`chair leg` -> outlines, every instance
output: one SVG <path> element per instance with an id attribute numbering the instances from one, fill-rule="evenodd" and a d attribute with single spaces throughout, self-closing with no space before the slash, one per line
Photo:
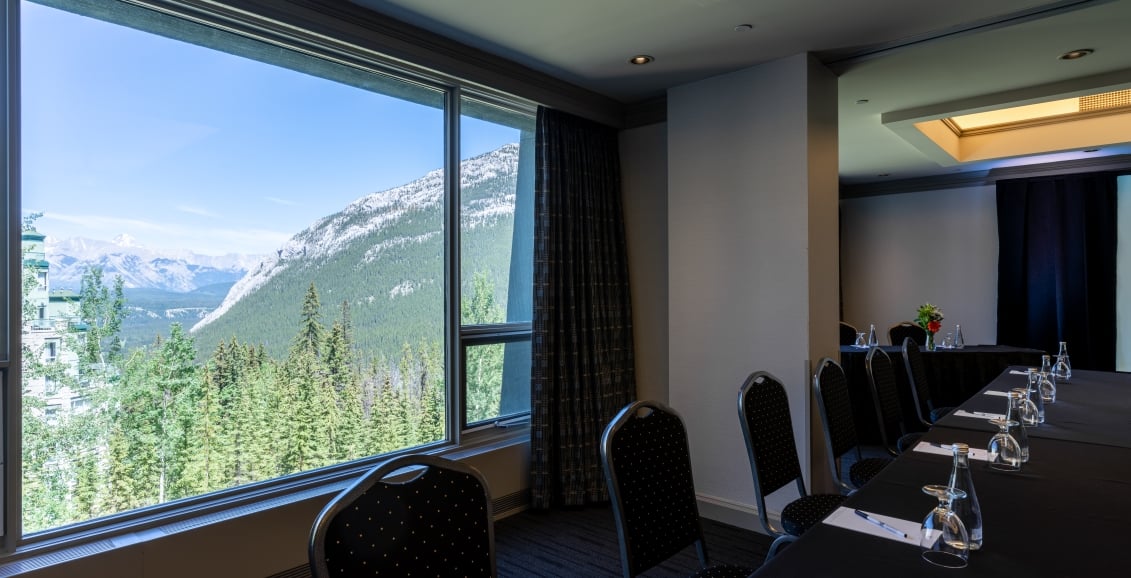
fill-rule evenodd
<path id="1" fill-rule="evenodd" d="M 777 552 L 780 548 L 792 542 L 798 540 L 796 536 L 786 534 L 777 537 L 770 546 L 766 559 L 767 560 L 771 559 Z"/>

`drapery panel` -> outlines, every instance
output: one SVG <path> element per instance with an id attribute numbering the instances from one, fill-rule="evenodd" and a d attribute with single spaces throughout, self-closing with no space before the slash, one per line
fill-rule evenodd
<path id="1" fill-rule="evenodd" d="M 1086 174 L 997 181 L 999 253 L 997 332 L 999 344 L 1038 348 L 1055 355 L 1060 341 L 1066 341 L 1072 368 L 1112 371 L 1115 367 L 1117 195 L 1116 173 L 1092 173 Z"/>
<path id="2" fill-rule="evenodd" d="M 621 202 L 618 139 L 616 130 L 560 111 L 540 107 L 537 114 L 535 176 L 535 227 L 531 405 L 531 475 L 533 507 L 573 506 L 609 500 L 600 459 L 600 436 L 615 414 L 635 398 L 634 358 L 627 261 Z"/>

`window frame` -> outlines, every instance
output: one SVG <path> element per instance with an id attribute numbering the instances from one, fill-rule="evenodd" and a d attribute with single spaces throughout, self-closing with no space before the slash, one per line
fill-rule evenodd
<path id="1" fill-rule="evenodd" d="M 139 7 L 357 69 L 439 90 L 444 94 L 444 269 L 446 426 L 446 439 L 430 444 L 231 488 L 35 533 L 31 538 L 22 535 L 22 457 L 21 324 L 9 322 L 19 314 L 22 289 L 20 154 L 20 81 L 20 0 L 4 0 L 4 10 L 0 12 L 0 38 L 4 54 L 0 61 L 0 129 L 5 140 L 7 157 L 0 167 L 9 226 L 6 238 L 8 260 L 2 276 L 7 298 L 1 314 L 10 330 L 0 340 L 0 377 L 3 387 L 0 408 L 4 422 L 3 497 L 5 501 L 0 562 L 55 550 L 159 525 L 238 508 L 240 515 L 301 499 L 341 486 L 378 463 L 405 453 L 457 453 L 516 433 L 512 430 L 503 433 L 493 428 L 467 427 L 464 409 L 464 352 L 468 344 L 482 345 L 495 338 L 499 343 L 530 339 L 530 323 L 506 324 L 504 331 L 484 331 L 484 326 L 461 326 L 460 213 L 459 189 L 461 97 L 468 96 L 533 118 L 537 103 L 421 67 L 327 35 L 315 21 L 303 28 L 253 11 L 218 5 L 208 0 L 116 0 L 119 4 Z"/>

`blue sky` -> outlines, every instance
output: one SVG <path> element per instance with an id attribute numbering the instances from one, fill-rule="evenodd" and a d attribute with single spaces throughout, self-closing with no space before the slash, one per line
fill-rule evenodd
<path id="1" fill-rule="evenodd" d="M 442 111 L 212 50 L 23 1 L 21 8 L 22 201 L 24 213 L 44 212 L 36 225 L 42 233 L 61 238 L 77 236 L 108 240 L 122 232 L 157 250 L 192 250 L 203 254 L 269 253 L 319 217 L 334 213 L 361 196 L 405 184 L 443 165 Z M 462 129 L 464 159 L 518 140 L 516 130 L 465 119 Z"/>

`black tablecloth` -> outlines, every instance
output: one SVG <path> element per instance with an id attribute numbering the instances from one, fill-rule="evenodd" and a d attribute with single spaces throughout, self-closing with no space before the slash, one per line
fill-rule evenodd
<path id="1" fill-rule="evenodd" d="M 959 349 L 923 351 L 924 364 L 932 387 L 932 397 L 938 406 L 957 406 L 975 394 L 1010 366 L 1022 366 L 1039 365 L 1044 352 L 1040 350 L 998 345 L 974 345 Z M 849 346 L 840 346 L 841 363 L 848 379 L 857 431 L 863 443 L 877 445 L 880 441 L 878 422 L 865 367 L 865 360 L 868 350 Z M 893 362 L 904 415 L 909 426 L 915 426 L 917 419 L 900 346 L 880 346 Z"/>
<path id="2" fill-rule="evenodd" d="M 917 547 L 821 523 L 761 567 L 753 576 L 868 576 L 872 577 L 941 576 L 989 576 L 1065 577 L 1122 575 L 1127 544 L 1127 521 L 1131 519 L 1131 447 L 1115 443 L 1128 429 L 1125 417 L 1131 394 L 1131 375 L 1079 371 L 1066 387 L 1064 400 L 1048 407 L 1048 419 L 1066 421 L 1068 414 L 1099 411 L 1077 426 L 1034 430 L 1030 440 L 1030 459 L 1019 472 L 1007 473 L 989 469 L 983 461 L 971 460 L 973 480 L 982 508 L 984 524 L 984 549 L 971 553 L 969 567 L 957 571 L 935 567 L 922 560 Z M 908 450 L 845 502 L 845 506 L 919 522 L 937 502 L 920 491 L 924 484 L 946 482 L 952 459 L 948 456 Z M 937 424 L 923 437 L 926 442 L 945 443 L 962 442 L 984 449 L 993 433 L 979 420 L 962 420 L 957 428 Z M 991 406 L 1006 402 L 1004 397 L 982 395 L 961 406 L 969 411 L 993 411 L 981 405 L 989 399 Z M 1018 376 L 1005 372 L 985 389 L 1010 387 Z"/>
<path id="3" fill-rule="evenodd" d="M 1026 429 L 1028 436 L 1131 448 L 1131 374 L 1076 370 L 1070 382 L 1058 384 L 1056 403 L 1045 405 L 1046 423 Z M 1015 366 L 1007 369 L 997 378 L 962 405 L 963 410 L 984 412 L 1005 413 L 1008 401 L 1006 397 L 986 394 L 987 391 L 1005 392 L 1012 388 L 1025 387 L 1027 376 L 1010 373 L 1024 370 L 1026 366 Z M 938 425 L 955 428 L 975 429 L 982 431 L 996 431 L 996 427 L 982 419 L 949 414 L 939 421 Z"/>

